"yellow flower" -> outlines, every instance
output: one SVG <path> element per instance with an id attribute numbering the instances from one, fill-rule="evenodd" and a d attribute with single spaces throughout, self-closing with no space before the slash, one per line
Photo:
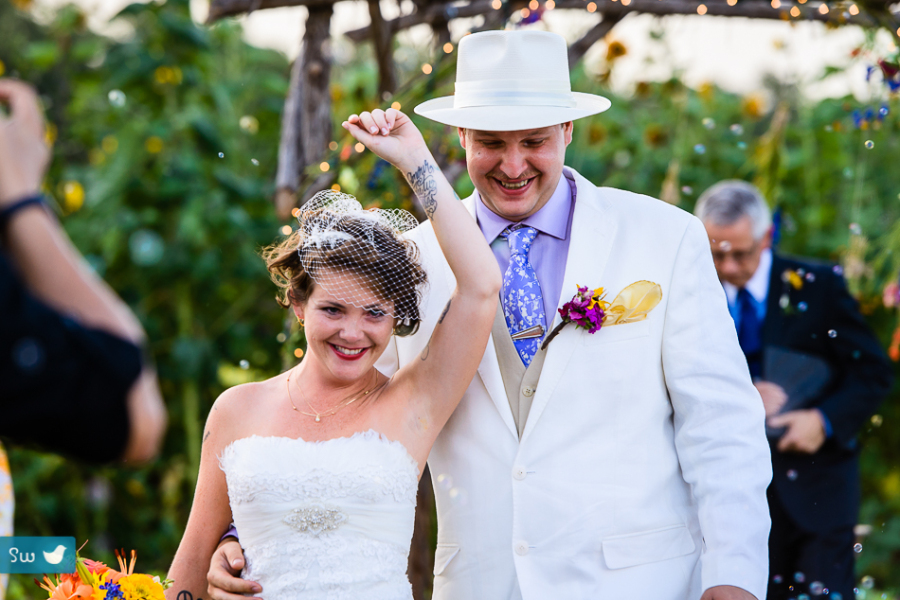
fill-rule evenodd
<path id="1" fill-rule="evenodd" d="M 790 284 L 793 288 L 798 290 L 803 287 L 803 280 L 799 274 L 796 271 L 788 269 L 782 275 L 782 280 Z"/>
<path id="2" fill-rule="evenodd" d="M 150 575 L 142 574 L 131 574 L 119 580 L 119 585 L 124 595 L 125 600 L 165 600 L 163 586 Z"/>
<path id="3" fill-rule="evenodd" d="M 602 300 L 604 295 L 605 295 L 605 291 L 603 287 L 600 287 L 592 291 L 591 296 L 591 301 L 588 308 L 593 308 L 599 304 L 601 308 L 605 308 L 604 304 L 608 304 Z"/>
<path id="4" fill-rule="evenodd" d="M 72 212 L 78 211 L 84 205 L 85 192 L 83 187 L 80 182 L 72 180 L 64 182 L 62 186 L 64 205 L 67 211 Z"/>

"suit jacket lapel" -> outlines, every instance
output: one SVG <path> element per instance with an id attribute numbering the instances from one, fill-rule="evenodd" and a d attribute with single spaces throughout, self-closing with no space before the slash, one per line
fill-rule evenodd
<path id="1" fill-rule="evenodd" d="M 486 347 L 484 356 L 478 367 L 478 373 L 488 393 L 512 435 L 518 440 L 518 431 L 511 410 L 500 370 L 494 339 L 494 335 L 509 335 L 505 325 L 505 321 L 502 321 L 502 331 L 498 331 L 498 327 L 492 328 L 492 333 Z M 464 205 L 475 219 L 475 200 L 473 194 L 462 201 Z M 456 286 L 456 280 L 451 270 L 447 268 L 445 272 L 450 291 L 455 290 Z"/>
<path id="2" fill-rule="evenodd" d="M 784 286 L 781 276 L 783 272 L 787 267 L 786 261 L 773 252 L 768 293 L 766 300 L 766 313 L 762 330 L 762 339 L 763 347 L 777 343 L 784 325 L 784 312 L 779 304 Z"/>
<path id="3" fill-rule="evenodd" d="M 611 252 L 617 228 L 617 224 L 609 207 L 605 205 L 602 192 L 578 174 L 574 173 L 577 192 L 564 280 L 557 307 L 568 301 L 575 293 L 578 285 L 598 288 L 602 282 L 602 275 Z M 549 344 L 534 400 L 522 437 L 523 443 L 536 425 L 564 371 L 567 363 L 581 338 L 574 326 L 569 325 Z M 551 331 L 561 320 L 557 312 L 554 317 Z"/>

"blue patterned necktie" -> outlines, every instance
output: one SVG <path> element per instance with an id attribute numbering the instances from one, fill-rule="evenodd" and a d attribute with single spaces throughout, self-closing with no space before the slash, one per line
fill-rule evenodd
<path id="1" fill-rule="evenodd" d="M 513 335 L 538 325 L 542 326 L 545 334 L 547 326 L 543 299 L 540 284 L 528 256 L 533 243 L 537 235 L 537 230 L 532 227 L 509 226 L 500 235 L 507 240 L 510 250 L 509 266 L 504 276 L 501 291 L 501 299 L 509 331 Z M 525 366 L 529 366 L 543 338 L 541 337 L 513 340 L 516 349 Z"/>
<path id="2" fill-rule="evenodd" d="M 751 376 L 758 378 L 761 374 L 761 357 L 762 351 L 761 324 L 753 298 L 745 288 L 740 288 L 737 299 L 740 318 L 738 330 L 738 337 L 739 343 L 747 359 Z"/>

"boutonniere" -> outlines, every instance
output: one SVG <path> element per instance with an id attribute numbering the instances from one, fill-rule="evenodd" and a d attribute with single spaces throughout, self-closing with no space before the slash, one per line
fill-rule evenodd
<path id="1" fill-rule="evenodd" d="M 806 273 L 804 269 L 787 269 L 782 272 L 781 279 L 783 283 L 783 288 L 781 296 L 779 298 L 779 305 L 783 312 L 788 315 L 798 312 L 806 312 L 807 306 L 805 302 L 798 303 L 796 307 L 791 303 L 791 290 L 802 290 L 805 281 L 811 282 L 815 280 L 814 274 L 810 272 Z"/>
<path id="2" fill-rule="evenodd" d="M 545 349 L 552 339 L 556 337 L 567 324 L 572 323 L 594 335 L 601 327 L 637 322 L 646 319 L 650 311 L 658 305 L 662 298 L 662 292 L 659 284 L 643 280 L 629 285 L 620 292 L 612 302 L 605 300 L 606 293 L 603 287 L 592 289 L 578 285 L 576 295 L 558 310 L 562 320 L 547 337 L 541 345 L 541 349 Z"/>

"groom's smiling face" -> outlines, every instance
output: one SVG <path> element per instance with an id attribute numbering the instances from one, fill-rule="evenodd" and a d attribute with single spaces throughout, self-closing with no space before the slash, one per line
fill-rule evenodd
<path id="1" fill-rule="evenodd" d="M 465 148 L 468 172 L 486 207 L 495 213 L 511 221 L 519 221 L 535 213 L 547 203 L 553 194 L 562 174 L 566 148 L 572 139 L 572 121 L 560 125 L 528 130 L 495 132 L 465 129 L 459 129 L 460 144 Z"/>

